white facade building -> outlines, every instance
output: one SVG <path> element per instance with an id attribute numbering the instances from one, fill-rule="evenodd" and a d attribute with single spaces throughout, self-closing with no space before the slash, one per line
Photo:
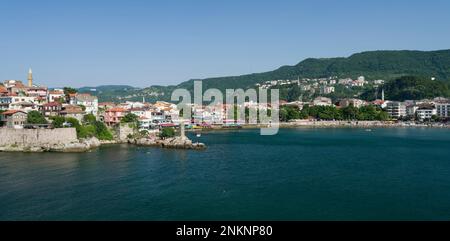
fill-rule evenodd
<path id="1" fill-rule="evenodd" d="M 450 103 L 437 103 L 436 106 L 436 114 L 438 117 L 445 118 L 449 118 L 450 116 Z"/>
<path id="2" fill-rule="evenodd" d="M 400 102 L 389 102 L 387 105 L 387 111 L 390 117 L 398 119 L 402 117 L 406 116 L 406 106 L 404 103 Z"/>

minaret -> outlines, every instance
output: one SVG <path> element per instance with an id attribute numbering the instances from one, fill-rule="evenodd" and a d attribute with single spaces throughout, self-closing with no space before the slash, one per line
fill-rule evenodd
<path id="1" fill-rule="evenodd" d="M 28 87 L 32 87 L 33 85 L 33 83 L 32 70 L 30 67 L 28 74 Z"/>

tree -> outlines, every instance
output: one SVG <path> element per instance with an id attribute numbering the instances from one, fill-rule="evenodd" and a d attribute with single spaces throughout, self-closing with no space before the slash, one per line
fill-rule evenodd
<path id="1" fill-rule="evenodd" d="M 80 105 L 77 106 L 81 107 L 82 111 L 86 111 L 86 106 L 80 104 Z"/>
<path id="2" fill-rule="evenodd" d="M 27 115 L 27 123 L 32 124 L 46 124 L 48 123 L 44 116 L 41 112 L 37 111 L 30 111 Z"/>
<path id="3" fill-rule="evenodd" d="M 92 124 L 96 121 L 96 117 L 92 114 L 88 114 L 84 116 L 83 117 L 83 122 L 87 124 Z"/>
<path id="4" fill-rule="evenodd" d="M 138 116 L 134 114 L 130 113 L 126 114 L 121 120 L 121 123 L 134 123 L 138 122 Z"/>
<path id="5" fill-rule="evenodd" d="M 77 134 L 78 138 L 88 138 L 96 136 L 96 130 L 94 126 L 92 125 L 87 125 L 85 126 L 79 126 L 75 129 L 77 129 Z"/>
<path id="6" fill-rule="evenodd" d="M 65 97 L 65 98 L 67 101 L 70 100 L 70 96 L 68 95 L 72 94 L 76 94 L 77 92 L 77 90 L 73 88 L 69 87 L 64 87 L 63 90 Z"/>
<path id="7" fill-rule="evenodd" d="M 95 121 L 93 124 L 94 128 L 95 126 L 96 137 L 101 140 L 111 140 L 113 139 L 113 135 L 111 133 L 108 129 L 103 122 L 99 121 Z"/>
<path id="8" fill-rule="evenodd" d="M 70 124 L 70 126 L 76 128 L 80 126 L 80 125 L 79 121 L 75 118 L 71 117 L 67 117 L 69 118 L 66 118 L 66 122 Z"/>
<path id="9" fill-rule="evenodd" d="M 302 115 L 301 116 L 300 111 L 298 107 L 296 106 L 282 106 L 279 113 L 280 117 L 280 120 L 284 122 L 285 122 L 296 119 L 300 119 Z"/>
<path id="10" fill-rule="evenodd" d="M 63 125 L 65 122 L 66 121 L 64 117 L 58 116 L 53 116 L 55 117 L 51 117 L 53 126 L 56 128 L 63 128 Z"/>
<path id="11" fill-rule="evenodd" d="M 165 127 L 161 129 L 160 137 L 164 139 L 167 138 L 174 137 L 175 135 L 175 129 L 172 127 Z"/>
<path id="12" fill-rule="evenodd" d="M 342 111 L 343 119 L 348 120 L 353 120 L 357 119 L 357 118 L 359 114 L 359 109 L 353 106 L 354 105 L 350 105 L 341 109 Z"/>

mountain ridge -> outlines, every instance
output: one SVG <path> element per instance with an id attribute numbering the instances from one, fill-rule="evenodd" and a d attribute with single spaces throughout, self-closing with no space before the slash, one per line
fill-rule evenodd
<path id="1" fill-rule="evenodd" d="M 166 100 L 170 100 L 170 93 L 173 89 L 182 88 L 192 91 L 194 80 L 201 80 L 203 84 L 203 89 L 216 88 L 220 90 L 242 88 L 253 88 L 257 84 L 266 81 L 284 79 L 311 78 L 321 78 L 333 76 L 340 78 L 355 78 L 362 75 L 369 79 L 377 79 L 392 80 L 399 77 L 407 75 L 435 77 L 440 80 L 450 82 L 450 49 L 444 49 L 442 50 L 427 51 L 413 50 L 386 50 L 366 51 L 353 54 L 347 57 L 317 58 L 307 58 L 294 65 L 285 65 L 270 71 L 232 76 L 217 77 L 200 79 L 192 79 L 179 83 L 181 84 L 166 86 L 156 85 L 144 88 L 139 88 L 133 91 L 123 91 L 115 94 L 121 95 L 117 100 L 124 100 L 120 97 L 128 97 L 125 99 L 134 99 L 146 97 L 150 100 L 156 97 Z M 104 99 L 114 100 L 113 96 L 104 96 Z"/>

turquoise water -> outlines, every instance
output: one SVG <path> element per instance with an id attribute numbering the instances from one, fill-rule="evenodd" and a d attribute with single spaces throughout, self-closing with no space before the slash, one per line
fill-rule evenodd
<path id="1" fill-rule="evenodd" d="M 122 145 L 104 147 L 90 153 L 72 154 L 45 153 L 41 154 L 11 153 L 0 153 L 0 220 L 450 220 L 450 130 L 432 129 L 375 129 L 371 132 L 358 129 L 285 129 L 275 136 L 260 136 L 256 130 L 246 130 L 203 134 L 200 140 L 208 145 L 207 151 L 170 150 Z"/>

